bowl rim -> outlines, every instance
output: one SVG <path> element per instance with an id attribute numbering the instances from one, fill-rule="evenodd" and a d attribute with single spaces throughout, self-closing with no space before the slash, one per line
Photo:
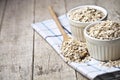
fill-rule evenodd
<path id="1" fill-rule="evenodd" d="M 78 24 L 80 23 L 85 24 L 91 24 L 89 23 L 100 21 L 105 19 L 108 15 L 108 13 L 106 9 L 100 6 L 92 5 L 83 5 L 70 9 L 67 13 L 67 18 L 71 21 L 75 23 L 79 23 Z M 84 22 L 77 21 L 73 20 L 70 19 L 69 14 L 73 11 L 77 9 L 84 8 L 85 7 L 89 7 L 94 8 L 103 12 L 104 16 L 100 19 L 96 21 Z"/>
<path id="2" fill-rule="evenodd" d="M 120 40 L 120 37 L 116 38 L 112 40 L 103 40 L 92 37 L 91 36 L 87 34 L 87 29 L 88 29 L 94 25 L 102 22 L 106 22 L 104 21 L 97 21 L 99 22 L 95 22 L 90 24 L 84 28 L 84 33 L 85 39 L 87 37 L 88 38 L 95 41 L 106 42 L 108 42 Z M 115 22 L 117 22 L 116 20 Z"/>

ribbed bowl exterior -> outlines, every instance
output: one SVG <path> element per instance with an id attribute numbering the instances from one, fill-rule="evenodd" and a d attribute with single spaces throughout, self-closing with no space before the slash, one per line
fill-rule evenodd
<path id="1" fill-rule="evenodd" d="M 71 25 L 71 30 L 73 38 L 80 41 L 85 41 L 84 35 L 83 31 L 84 29 L 83 25 L 82 27 L 77 27 L 73 25 Z"/>
<path id="2" fill-rule="evenodd" d="M 115 60 L 120 58 L 120 40 L 118 43 L 114 43 L 113 41 L 113 43 L 108 45 L 104 44 L 95 44 L 93 40 L 92 44 L 90 41 L 86 40 L 87 44 L 87 46 L 90 56 L 98 60 L 105 61 L 111 60 Z"/>
<path id="3" fill-rule="evenodd" d="M 112 60 L 116 60 L 120 58 L 120 38 L 119 38 L 112 40 L 102 40 L 94 38 L 88 35 L 87 32 L 88 29 L 96 24 L 103 22 L 101 21 L 99 22 L 93 23 L 87 26 L 84 30 L 84 34 L 86 41 L 87 46 L 90 56 L 98 60 L 105 61 Z"/>

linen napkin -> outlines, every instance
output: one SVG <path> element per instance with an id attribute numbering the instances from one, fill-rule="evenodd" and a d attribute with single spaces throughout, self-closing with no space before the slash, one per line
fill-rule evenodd
<path id="1" fill-rule="evenodd" d="M 80 63 L 70 62 L 66 63 L 76 70 L 86 77 L 91 80 L 95 79 L 95 80 L 106 80 L 108 79 L 106 77 L 110 77 L 111 76 L 107 76 L 105 77 L 100 79 L 100 78 L 102 74 L 102 78 L 103 77 L 103 75 L 111 73 L 111 72 L 120 71 L 120 67 L 109 67 L 100 65 L 101 62 L 94 59 L 89 60 L 91 61 L 82 62 Z M 50 46 L 54 48 L 54 49 L 60 56 L 65 62 L 65 59 L 61 53 L 60 52 L 60 47 L 62 43 L 63 39 L 61 34 L 58 29 L 55 23 L 51 18 L 50 20 L 46 20 L 41 22 L 38 22 L 34 24 L 32 24 L 33 29 L 47 41 L 50 45 Z M 59 19 L 64 29 L 69 36 L 71 35 L 70 26 L 68 21 L 66 15 L 63 15 L 59 17 Z M 113 79 L 109 79 L 108 80 L 112 80 Z"/>

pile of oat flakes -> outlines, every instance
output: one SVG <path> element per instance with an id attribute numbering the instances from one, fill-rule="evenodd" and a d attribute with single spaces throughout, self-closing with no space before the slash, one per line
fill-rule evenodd
<path id="1" fill-rule="evenodd" d="M 61 49 L 62 52 L 61 52 L 65 58 L 67 63 L 69 61 L 76 62 L 81 62 L 81 60 L 85 58 L 87 55 L 88 57 L 88 51 L 86 45 L 86 43 L 85 42 L 81 42 L 73 39 L 72 38 L 68 39 L 68 40 L 63 42 Z"/>

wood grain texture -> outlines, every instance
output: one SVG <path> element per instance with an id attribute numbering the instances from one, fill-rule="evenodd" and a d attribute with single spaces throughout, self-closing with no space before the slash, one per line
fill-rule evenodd
<path id="1" fill-rule="evenodd" d="M 4 16 L 1 32 L 0 39 L 0 80 L 31 80 L 31 76 L 32 72 L 31 73 L 32 63 L 32 55 L 33 45 L 32 47 L 33 39 L 33 31 L 30 25 L 33 21 L 33 0 L 9 0 L 7 1 L 6 10 Z"/>
<path id="2" fill-rule="evenodd" d="M 3 21 L 5 11 L 6 7 L 6 2 L 8 1 L 4 0 L 0 0 L 0 31 L 1 33 L 1 29 Z"/>
<path id="3" fill-rule="evenodd" d="M 66 10 L 68 11 L 73 8 L 78 6 L 85 5 L 95 5 L 97 0 L 65 0 Z"/>
<path id="4" fill-rule="evenodd" d="M 0 80 L 88 80 L 88 79 L 70 67 L 65 63 L 63 61 L 50 46 L 45 40 L 34 31 L 33 31 L 31 27 L 31 23 L 38 22 L 52 18 L 49 13 L 48 8 L 47 10 L 48 5 L 54 6 L 53 7 L 57 14 L 59 16 L 65 13 L 72 8 L 82 5 L 88 5 L 92 4 L 100 6 L 106 8 L 108 12 L 108 19 L 119 21 L 120 21 L 120 0 L 104 0 L 106 1 L 100 0 L 0 0 Z"/>
<path id="5" fill-rule="evenodd" d="M 45 40 L 36 33 L 35 34 L 35 43 L 34 52 L 35 50 L 34 57 L 34 80 L 76 80 L 75 75 L 75 73 L 73 69 L 72 69 L 63 62 L 62 60 L 56 53 L 49 45 Z M 60 13 L 57 15 L 61 15 L 64 14 L 65 10 L 64 6 L 64 2 L 63 1 L 53 0 L 36 0 L 35 15 L 35 21 L 38 22 L 36 21 L 41 21 L 43 20 L 53 18 L 50 15 L 49 11 L 48 10 L 48 5 L 49 5 L 53 6 L 54 10 L 58 13 Z M 42 14 L 42 18 L 41 16 Z"/>
<path id="6" fill-rule="evenodd" d="M 76 71 L 76 79 L 79 80 L 89 80 L 89 79 L 85 77 L 87 76 L 80 74 L 82 73 L 80 73 Z"/>
<path id="7" fill-rule="evenodd" d="M 49 14 L 49 12 L 47 8 L 48 5 L 50 5 L 50 0 L 35 0 L 35 4 L 34 2 L 35 6 L 35 22 L 38 22 L 49 19 L 51 18 Z"/>
<path id="8" fill-rule="evenodd" d="M 6 0 L 0 0 L 0 20 L 1 22 L 2 17 L 4 13 L 4 11 Z"/>
<path id="9" fill-rule="evenodd" d="M 107 9 L 108 13 L 108 19 L 118 21 L 120 21 L 120 0 L 107 0 L 103 2 L 102 0 L 97 0 L 96 3 L 98 6 L 101 6 Z"/>

